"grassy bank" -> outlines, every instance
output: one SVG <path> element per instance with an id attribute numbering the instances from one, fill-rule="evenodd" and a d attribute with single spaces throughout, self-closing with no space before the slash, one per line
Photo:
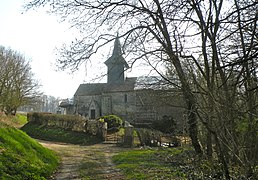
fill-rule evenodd
<path id="1" fill-rule="evenodd" d="M 145 149 L 141 149 L 122 152 L 112 158 L 118 168 L 122 170 L 128 179 L 178 179 L 182 180 L 193 179 L 225 179 L 222 169 L 222 164 L 216 160 L 210 161 L 207 159 L 196 156 L 193 150 L 180 147 L 178 148 L 169 148 Z M 235 165 L 230 167 L 230 175 L 233 180 L 246 179 L 243 168 Z M 249 178 L 252 180 L 257 178 Z"/>
<path id="2" fill-rule="evenodd" d="M 14 127 L 19 128 L 25 124 L 27 123 L 27 118 L 26 114 L 18 114 L 14 116 L 7 116 L 3 114 L 0 114 L 0 127 Z"/>
<path id="3" fill-rule="evenodd" d="M 182 165 L 180 161 L 178 162 L 176 161 L 172 163 L 170 158 L 177 155 L 182 153 L 184 151 L 181 149 L 172 148 L 174 149 L 159 150 L 157 149 L 135 150 L 122 152 L 117 155 L 113 157 L 113 161 L 116 163 L 118 168 L 122 169 L 128 179 L 186 179 L 186 173 L 180 169 Z"/>
<path id="4" fill-rule="evenodd" d="M 26 123 L 27 123 L 27 118 L 26 114 L 18 114 L 15 116 L 7 116 L 1 113 L 0 118 L 0 175 L 1 179 L 38 179 L 48 179 L 51 175 L 56 169 L 58 165 L 58 159 L 54 152 L 45 148 L 25 133 L 18 129 Z"/>
<path id="5" fill-rule="evenodd" d="M 45 148 L 38 143 L 23 132 L 15 128 L 7 127 L 1 127 L 0 130 L 0 177 L 3 179 L 47 179 L 53 172 L 57 168 L 58 164 L 58 159 L 56 155 L 52 151 Z"/>
<path id="6" fill-rule="evenodd" d="M 24 131 L 30 136 L 35 138 L 44 140 L 61 142 L 68 143 L 85 145 L 89 145 L 101 142 L 96 136 L 93 136 L 82 132 L 78 132 L 70 131 L 55 127 L 43 126 L 36 123 L 30 122 L 20 128 Z"/>

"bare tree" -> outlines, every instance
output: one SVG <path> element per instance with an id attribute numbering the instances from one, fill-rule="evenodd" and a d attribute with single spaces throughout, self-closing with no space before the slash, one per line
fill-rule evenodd
<path id="1" fill-rule="evenodd" d="M 29 64 L 22 55 L 10 49 L 7 49 L 3 47 L 0 47 L 0 60 L 1 64 L 0 71 L 0 100 L 1 110 L 5 111 L 6 114 L 16 114 L 17 108 L 21 106 L 29 103 L 39 94 L 38 90 L 39 86 L 37 82 L 33 79 L 33 75 Z"/>
<path id="2" fill-rule="evenodd" d="M 225 6 L 225 1 L 214 1 L 204 2 L 188 1 L 196 15 L 188 17 L 197 30 L 196 36 L 191 38 L 200 37 L 202 45 L 198 48 L 189 56 L 183 56 L 183 57 L 192 59 L 193 65 L 187 63 L 187 66 L 194 75 L 194 84 L 197 89 L 198 93 L 202 98 L 202 104 L 198 103 L 198 116 L 207 129 L 207 155 L 212 157 L 212 139 L 214 139 L 219 158 L 223 165 L 225 173 L 227 179 L 230 179 L 228 164 L 229 161 L 238 162 L 246 167 L 247 176 L 252 176 L 256 161 L 253 153 L 257 153 L 257 147 L 254 146 L 257 144 L 257 136 L 253 131 L 257 132 L 257 122 L 253 119 L 257 118 L 257 82 L 254 81 L 257 79 L 257 48 L 257 1 L 228 1 Z M 238 128 L 244 119 L 248 119 L 248 129 L 245 133 L 239 132 Z M 246 133 L 253 136 L 252 140 L 247 138 Z M 245 135 L 244 142 L 238 137 Z M 248 144 L 244 149 L 243 144 Z M 198 54 L 197 58 L 192 55 Z"/>

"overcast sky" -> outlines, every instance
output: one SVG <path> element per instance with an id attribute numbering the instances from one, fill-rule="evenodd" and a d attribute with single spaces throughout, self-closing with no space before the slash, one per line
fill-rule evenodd
<path id="1" fill-rule="evenodd" d="M 0 45 L 17 51 L 23 54 L 27 59 L 31 60 L 31 64 L 32 70 L 35 75 L 35 79 L 38 79 L 42 86 L 42 91 L 44 94 L 62 98 L 72 98 L 80 83 L 88 83 L 97 76 L 106 72 L 106 68 L 103 62 L 107 59 L 107 55 L 98 54 L 96 64 L 89 63 L 86 68 L 82 66 L 80 71 L 72 75 L 66 72 L 57 72 L 55 67 L 56 55 L 55 49 L 59 47 L 64 43 L 72 41 L 75 36 L 69 28 L 68 24 L 58 22 L 58 16 L 47 14 L 45 10 L 41 9 L 35 11 L 31 10 L 28 12 L 24 12 L 23 6 L 25 1 L 19 0 L 2 0 L 0 3 Z M 134 68 L 135 72 L 139 73 L 144 71 Z M 133 73 L 127 75 L 130 76 L 134 76 Z M 105 77 L 104 79 L 97 81 L 106 81 Z M 136 74 L 140 76 L 145 74 Z"/>

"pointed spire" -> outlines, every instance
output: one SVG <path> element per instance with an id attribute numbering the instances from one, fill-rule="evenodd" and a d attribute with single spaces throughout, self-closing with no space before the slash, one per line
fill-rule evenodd
<path id="1" fill-rule="evenodd" d="M 119 36 L 117 32 L 117 35 L 115 39 L 113 52 L 112 56 L 121 56 L 122 54 L 121 43 L 120 45 Z"/>
<path id="2" fill-rule="evenodd" d="M 122 64 L 125 65 L 123 66 L 127 68 L 129 67 L 127 63 L 123 57 L 122 56 L 122 52 L 121 45 L 119 40 L 119 36 L 117 32 L 117 35 L 115 39 L 114 46 L 113 50 L 112 55 L 106 62 L 105 60 L 105 64 L 108 66 L 112 64 Z"/>
<path id="3" fill-rule="evenodd" d="M 107 71 L 108 77 L 108 83 L 123 83 L 124 81 L 124 74 L 125 68 L 128 68 L 128 65 L 124 58 L 123 59 L 121 45 L 119 39 L 118 32 L 117 35 L 115 39 L 113 52 L 111 57 L 106 60 L 105 63 L 108 69 L 108 73 Z"/>

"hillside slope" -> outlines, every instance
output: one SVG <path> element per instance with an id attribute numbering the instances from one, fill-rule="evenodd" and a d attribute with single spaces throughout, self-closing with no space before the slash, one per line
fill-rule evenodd
<path id="1" fill-rule="evenodd" d="M 5 123 L 1 123 L 1 116 L 0 119 L 0 175 L 1 179 L 42 179 L 40 180 L 46 179 L 51 176 L 51 175 L 58 165 L 58 159 L 54 152 L 50 150 L 45 148 L 36 141 L 28 136 L 27 134 L 13 127 L 11 127 Z"/>

